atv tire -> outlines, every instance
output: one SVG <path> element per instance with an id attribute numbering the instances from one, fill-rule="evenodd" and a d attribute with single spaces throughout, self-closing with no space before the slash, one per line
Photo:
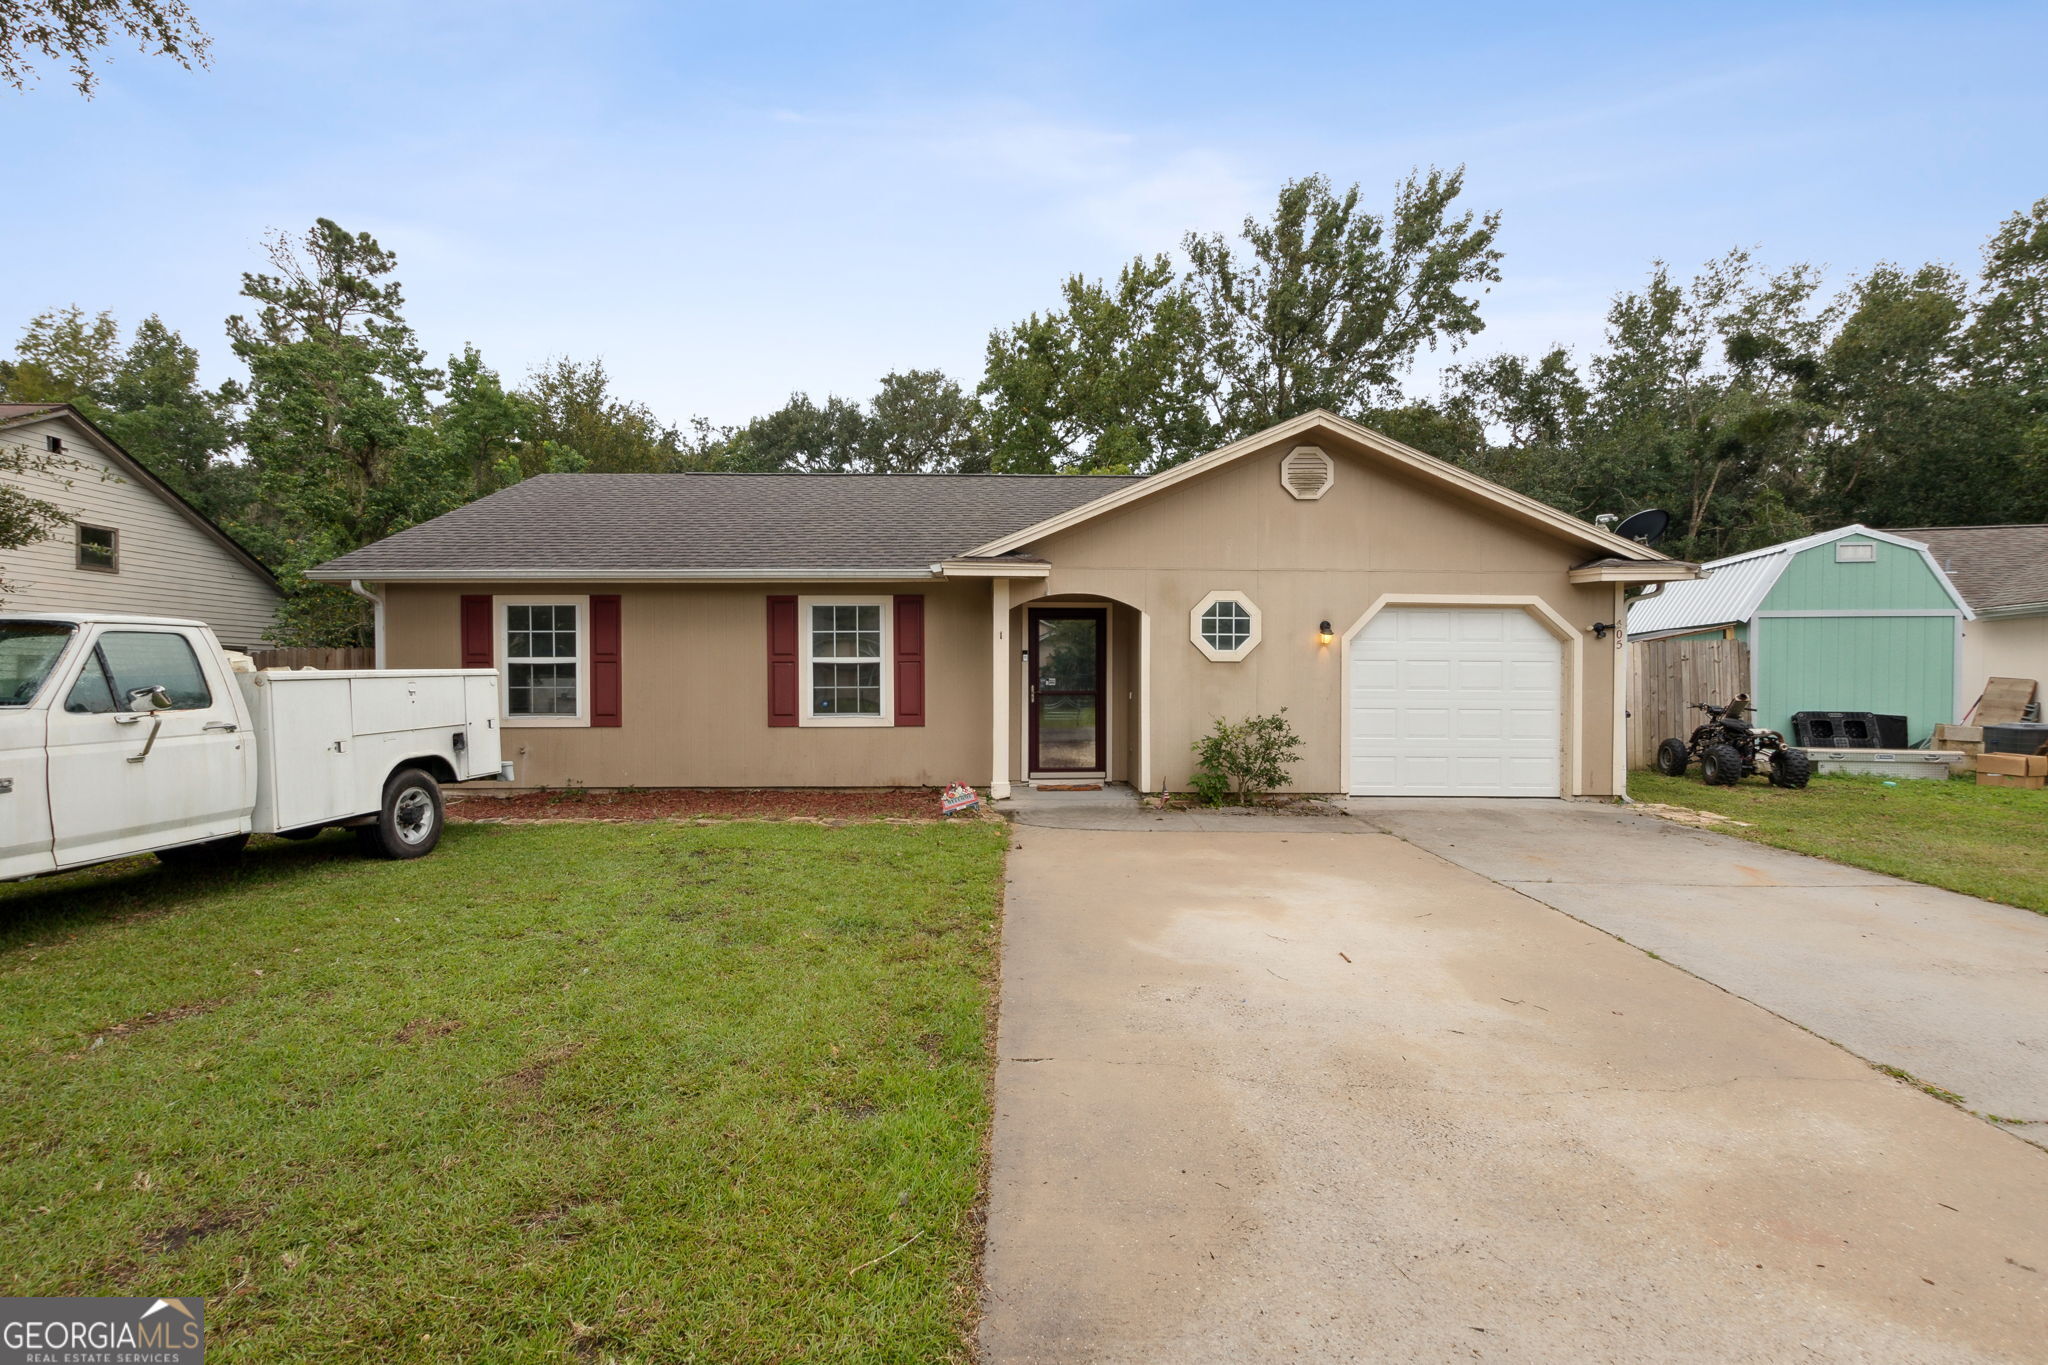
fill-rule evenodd
<path id="1" fill-rule="evenodd" d="M 1667 738 L 1660 743 L 1655 758 L 1655 768 L 1664 775 L 1671 777 L 1682 777 L 1686 771 L 1690 758 L 1685 742 L 1675 738 Z"/>
<path id="2" fill-rule="evenodd" d="M 1702 780 L 1709 786 L 1732 786 L 1737 784 L 1744 775 L 1744 765 L 1740 751 L 1731 745 L 1721 744 L 1707 747 L 1701 753 Z"/>
<path id="3" fill-rule="evenodd" d="M 1794 750 L 1781 750 L 1773 755 L 1770 779 L 1773 785 L 1788 789 L 1799 789 L 1807 786 L 1812 772 L 1812 762 L 1807 754 Z"/>

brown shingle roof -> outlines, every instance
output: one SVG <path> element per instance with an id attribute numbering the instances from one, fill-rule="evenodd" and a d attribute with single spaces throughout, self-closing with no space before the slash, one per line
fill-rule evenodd
<path id="1" fill-rule="evenodd" d="M 1013 475 L 704 474 L 554 474 L 535 477 L 318 567 L 312 574 L 328 579 L 424 576 L 486 577 L 496 572 L 567 577 L 616 571 L 812 570 L 900 570 L 924 574 L 930 565 L 1099 498 L 1137 479 L 1123 476 Z"/>
<path id="2" fill-rule="evenodd" d="M 2048 603 L 2048 525 L 1901 528 L 1890 533 L 1926 544 L 1975 612 L 1992 611 Z"/>

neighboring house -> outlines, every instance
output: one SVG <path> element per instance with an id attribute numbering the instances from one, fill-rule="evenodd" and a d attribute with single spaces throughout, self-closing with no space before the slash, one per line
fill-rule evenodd
<path id="1" fill-rule="evenodd" d="M 51 475 L 3 476 L 26 493 L 61 508 L 69 519 L 55 533 L 0 558 L 0 574 L 11 586 L 4 609 L 136 613 L 203 620 L 227 647 L 247 649 L 267 643 L 283 593 L 264 566 L 72 407 L 61 404 L 0 404 L 0 440 L 48 455 L 57 467 Z"/>
<path id="2" fill-rule="evenodd" d="M 1962 638 L 1971 610 L 1924 545 L 1897 535 L 1854 525 L 1707 563 L 1703 580 L 1671 583 L 1631 604 L 1627 624 L 1631 640 L 1716 633 L 1748 643 L 1756 719 L 1762 725 L 1792 735 L 1792 714 L 1802 711 L 1856 711 L 1906 715 L 1909 744 L 1928 739 L 1935 725 L 1957 719 Z"/>
<path id="3" fill-rule="evenodd" d="M 1964 625 L 1958 703 L 1965 712 L 1982 696 L 1987 678 L 1995 676 L 2036 680 L 2038 697 L 2048 698 L 2048 524 L 1899 529 L 1892 534 L 1924 543 L 1968 603 L 1976 619 Z"/>
<path id="4" fill-rule="evenodd" d="M 1610 795 L 1622 791 L 1622 596 L 1624 584 L 1689 577 L 1698 571 L 1349 422 L 1318 411 L 1151 477 L 770 474 L 542 475 L 320 567 L 311 575 L 381 596 L 379 642 L 387 667 L 496 666 L 504 675 L 506 750 L 525 785 L 774 787 L 924 785 L 964 779 L 1006 795 L 1012 782 L 1096 777 L 1185 790 L 1194 762 L 1189 746 L 1218 719 L 1284 710 L 1306 743 L 1293 775 L 1297 790 L 1420 795 Z"/>

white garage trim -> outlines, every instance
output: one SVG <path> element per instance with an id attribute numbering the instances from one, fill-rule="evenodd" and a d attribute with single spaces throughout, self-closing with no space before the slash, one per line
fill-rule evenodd
<path id="1" fill-rule="evenodd" d="M 1434 607 L 1519 608 L 1534 618 L 1562 643 L 1566 677 L 1563 682 L 1564 713 L 1560 728 L 1567 795 L 1584 795 L 1581 734 L 1584 709 L 1583 635 L 1545 601 L 1535 596 L 1487 594 L 1385 594 L 1378 598 L 1341 636 L 1339 697 L 1339 792 L 1348 793 L 1352 787 L 1351 643 L 1384 609 L 1404 607 Z"/>

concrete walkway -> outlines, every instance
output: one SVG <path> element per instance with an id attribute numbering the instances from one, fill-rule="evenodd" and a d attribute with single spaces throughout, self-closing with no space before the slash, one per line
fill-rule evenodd
<path id="1" fill-rule="evenodd" d="M 2040 1360 L 2048 1337 L 2048 1155 L 1878 1073 L 1825 1040 L 1392 835 L 1301 823 L 1264 832 L 1109 832 L 1016 825 L 1006 920 L 982 1347 L 987 1365 L 1022 1362 Z"/>
<path id="2" fill-rule="evenodd" d="M 1959 1096 L 1973 1110 L 2020 1121 L 2008 1130 L 2048 1147 L 2048 916 L 1682 826 L 1606 804 L 1546 801 L 1404 801 L 1361 799 L 1348 803 L 1355 815 L 1387 832 L 1617 936 L 1841 1045 L 1868 1061 L 1894 1066 Z"/>

